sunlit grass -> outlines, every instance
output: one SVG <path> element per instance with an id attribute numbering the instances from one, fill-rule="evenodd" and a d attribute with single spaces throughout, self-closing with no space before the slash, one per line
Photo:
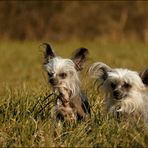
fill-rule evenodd
<path id="1" fill-rule="evenodd" d="M 0 42 L 0 53 L 0 107 L 0 146 L 8 147 L 9 146 L 19 147 L 26 146 L 44 146 L 49 147 L 53 146 L 86 147 L 109 147 L 113 146 L 116 147 L 120 146 L 125 147 L 129 147 L 148 146 L 147 138 L 148 136 L 147 131 L 142 122 L 138 120 L 134 121 L 128 120 L 119 122 L 110 116 L 106 116 L 103 106 L 103 101 L 102 96 L 93 86 L 92 80 L 90 81 L 86 72 L 92 62 L 101 61 L 106 63 L 113 67 L 125 67 L 134 70 L 141 71 L 148 66 L 147 62 L 148 56 L 148 45 L 140 44 L 119 44 L 111 43 L 105 44 L 94 42 L 78 42 L 56 43 L 52 42 L 52 46 L 59 55 L 66 57 L 70 57 L 72 52 L 77 48 L 82 46 L 88 48 L 90 53 L 89 60 L 86 68 L 81 75 L 83 89 L 86 91 L 90 101 L 91 106 L 91 117 L 89 117 L 83 121 L 73 124 L 63 123 L 63 127 L 56 128 L 54 120 L 52 116 L 53 96 L 43 102 L 44 98 L 50 93 L 50 87 L 48 87 L 46 75 L 43 70 L 42 65 L 43 59 L 43 52 L 41 48 L 39 48 L 40 42 Z M 43 110 L 40 109 L 50 101 L 52 102 Z M 35 108 L 33 110 L 34 104 L 37 104 Z M 40 100 L 39 104 L 36 103 Z"/>

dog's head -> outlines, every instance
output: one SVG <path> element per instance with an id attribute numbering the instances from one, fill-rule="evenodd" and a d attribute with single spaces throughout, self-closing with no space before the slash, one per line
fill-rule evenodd
<path id="1" fill-rule="evenodd" d="M 84 63 L 86 59 L 88 52 L 89 51 L 85 48 L 81 48 L 77 50 L 73 56 L 73 57 L 68 59 L 57 56 L 49 44 L 45 43 L 43 44 L 45 47 L 44 64 L 43 64 L 48 75 L 49 81 L 49 82 L 53 88 L 59 90 L 62 88 L 63 91 L 63 88 L 67 91 L 72 95 L 77 95 L 75 94 L 79 93 L 79 84 L 78 71 L 81 71 L 83 68 Z"/>
<path id="2" fill-rule="evenodd" d="M 138 95 L 138 91 L 140 94 L 145 88 L 147 84 L 148 86 L 148 69 L 141 73 L 140 74 L 134 71 L 133 71 L 126 69 L 118 68 L 120 69 L 114 69 L 103 63 L 99 62 L 93 64 L 90 69 L 90 73 L 91 73 L 93 77 L 97 78 L 97 81 L 100 82 L 105 90 L 106 95 L 107 94 L 106 98 L 107 97 L 116 101 L 121 101 L 124 99 L 128 98 L 132 98 L 136 97 L 136 95 Z M 137 96 L 138 97 L 140 96 Z"/>

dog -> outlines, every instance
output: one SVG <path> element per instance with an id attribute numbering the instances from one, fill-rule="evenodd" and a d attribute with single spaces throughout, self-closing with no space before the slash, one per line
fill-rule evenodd
<path id="1" fill-rule="evenodd" d="M 89 72 L 96 80 L 99 84 L 98 86 L 102 86 L 103 89 L 105 94 L 105 105 L 108 113 L 109 112 L 114 112 L 124 114 L 130 114 L 132 115 L 141 113 L 140 114 L 144 119 L 145 122 L 148 122 L 148 73 L 148 69 L 145 69 L 143 72 L 139 73 L 138 72 L 127 69 L 117 68 L 114 69 L 107 65 L 101 62 L 96 62 L 98 63 L 95 63 L 90 67 Z"/>
<path id="2" fill-rule="evenodd" d="M 55 100 L 55 108 L 56 120 L 59 121 L 77 121 L 77 119 L 81 119 L 85 117 L 87 112 L 91 113 L 90 112 L 90 108 L 87 97 L 83 91 L 81 91 L 80 86 L 79 72 L 83 69 L 85 61 L 86 61 L 88 53 L 88 49 L 84 48 L 79 48 L 75 53 L 71 59 L 62 58 L 62 57 L 56 55 L 54 51 L 49 44 L 45 43 L 43 43 L 43 44 L 45 48 L 44 61 L 43 66 L 46 71 L 48 75 L 49 83 L 52 86 L 54 94 L 57 96 Z"/>

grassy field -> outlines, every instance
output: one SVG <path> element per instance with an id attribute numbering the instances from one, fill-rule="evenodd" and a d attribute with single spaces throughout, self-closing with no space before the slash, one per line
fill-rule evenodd
<path id="1" fill-rule="evenodd" d="M 62 127 L 56 128 L 52 116 L 52 107 L 54 98 L 50 98 L 43 101 L 50 92 L 50 88 L 47 83 L 47 79 L 46 74 L 43 70 L 42 66 L 43 58 L 43 51 L 39 48 L 40 42 L 0 42 L 0 146 L 9 147 L 23 147 L 28 146 L 51 147 L 55 146 L 66 147 L 110 147 L 144 147 L 148 146 L 148 133 L 140 119 L 133 120 L 129 119 L 129 122 L 123 120 L 119 122 L 110 116 L 106 116 L 104 112 L 102 94 L 95 89 L 92 82 L 87 78 L 88 76 L 85 69 L 80 76 L 82 80 L 82 88 L 86 90 L 91 104 L 91 117 L 89 117 L 84 121 L 74 124 L 65 123 Z M 146 67 L 148 67 L 148 45 L 139 43 L 133 44 L 120 44 L 110 43 L 106 44 L 94 42 L 78 42 L 56 43 L 52 42 L 53 47 L 58 54 L 65 57 L 69 57 L 74 50 L 75 49 L 82 46 L 88 48 L 90 53 L 89 60 L 86 68 L 95 61 L 101 61 L 106 63 L 113 67 L 124 67 L 141 72 Z M 47 107 L 43 107 L 49 102 L 51 102 Z M 37 104 L 35 108 L 33 107 Z"/>

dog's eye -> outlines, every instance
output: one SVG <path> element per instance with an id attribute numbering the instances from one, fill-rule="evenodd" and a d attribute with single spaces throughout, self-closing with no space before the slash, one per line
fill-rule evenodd
<path id="1" fill-rule="evenodd" d="M 116 88 L 116 84 L 112 82 L 110 85 L 112 89 L 115 89 Z"/>
<path id="2" fill-rule="evenodd" d="M 63 72 L 64 73 L 60 73 L 59 75 L 62 79 L 66 78 L 67 74 Z"/>
<path id="3" fill-rule="evenodd" d="M 125 82 L 123 85 L 124 88 L 130 88 L 131 86 L 131 85 Z"/>

